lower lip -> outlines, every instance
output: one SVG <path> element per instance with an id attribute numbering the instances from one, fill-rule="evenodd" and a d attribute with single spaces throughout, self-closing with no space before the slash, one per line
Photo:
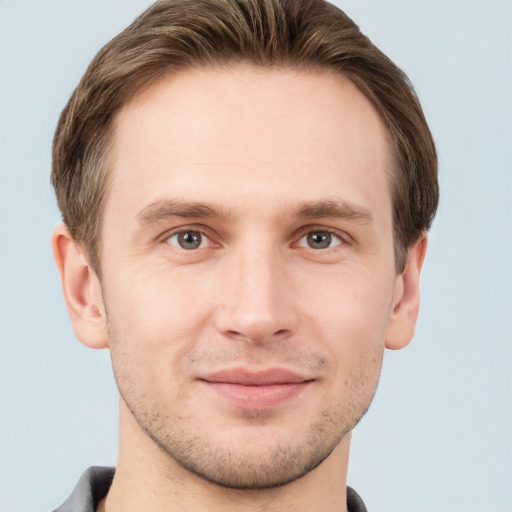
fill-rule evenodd
<path id="1" fill-rule="evenodd" d="M 221 397 L 227 400 L 234 406 L 247 409 L 260 410 L 272 408 L 302 394 L 313 381 L 307 381 L 296 383 L 288 383 L 268 385 L 244 385 L 231 383 L 203 381 L 214 391 Z"/>

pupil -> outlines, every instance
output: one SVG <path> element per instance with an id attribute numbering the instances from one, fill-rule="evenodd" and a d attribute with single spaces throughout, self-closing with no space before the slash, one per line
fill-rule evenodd
<path id="1" fill-rule="evenodd" d="M 180 246 L 184 249 L 194 249 L 200 246 L 201 242 L 201 234 L 193 232 L 186 232 L 179 235 L 178 239 L 179 239 Z"/>
<path id="2" fill-rule="evenodd" d="M 331 238 L 332 238 L 330 233 L 322 232 L 315 232 L 317 233 L 312 233 L 308 235 L 308 244 L 313 248 L 319 249 L 320 248 L 328 248 L 331 242 Z"/>

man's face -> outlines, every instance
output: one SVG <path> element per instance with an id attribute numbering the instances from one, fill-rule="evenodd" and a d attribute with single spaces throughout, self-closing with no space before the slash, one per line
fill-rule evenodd
<path id="1" fill-rule="evenodd" d="M 349 80 L 327 73 L 247 68 L 190 70 L 167 76 L 134 98 L 118 115 L 111 187 L 103 220 L 102 287 L 108 319 L 109 344 L 120 395 L 142 429 L 181 466 L 207 479 L 230 487 L 259 488 L 284 484 L 310 471 L 326 458 L 367 410 L 377 385 L 388 324 L 397 286 L 393 255 L 392 222 L 389 176 L 392 160 L 384 128 L 372 106 Z"/>

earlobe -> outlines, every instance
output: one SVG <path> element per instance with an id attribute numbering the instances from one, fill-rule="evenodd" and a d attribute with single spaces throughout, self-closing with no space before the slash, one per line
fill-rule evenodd
<path id="1" fill-rule="evenodd" d="M 405 269 L 402 274 L 398 276 L 396 282 L 392 308 L 389 319 L 386 340 L 386 348 L 395 350 L 403 348 L 411 341 L 415 328 L 419 309 L 420 293 L 419 287 L 420 281 L 420 275 L 426 252 L 427 246 L 427 235 L 425 234 L 408 250 L 407 264 Z"/>
<path id="2" fill-rule="evenodd" d="M 59 273 L 64 296 L 69 316 L 70 316 L 76 337 L 85 345 L 92 348 L 108 348 L 108 341 L 105 315 L 100 282 L 65 225 L 59 225 L 52 234 L 52 246 L 54 256 Z"/>

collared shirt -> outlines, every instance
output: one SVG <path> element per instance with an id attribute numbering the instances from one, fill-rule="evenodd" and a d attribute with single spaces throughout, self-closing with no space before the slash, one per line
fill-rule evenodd
<path id="1" fill-rule="evenodd" d="M 91 467 L 84 472 L 72 493 L 64 503 L 53 512 L 96 512 L 97 505 L 107 494 L 114 476 L 115 468 L 111 467 Z M 368 512 L 362 500 L 356 492 L 347 486 L 347 507 L 349 512 Z"/>

